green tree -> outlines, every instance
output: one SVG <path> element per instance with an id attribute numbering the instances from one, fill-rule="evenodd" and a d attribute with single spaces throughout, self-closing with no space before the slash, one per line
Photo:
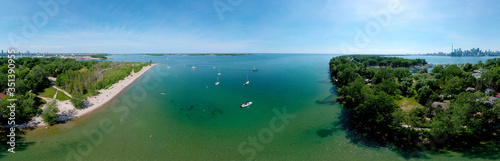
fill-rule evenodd
<path id="1" fill-rule="evenodd" d="M 471 63 L 466 63 L 463 67 L 462 69 L 466 72 L 470 72 L 473 71 L 473 67 Z"/>
<path id="2" fill-rule="evenodd" d="M 488 88 L 492 88 L 496 90 L 500 90 L 500 81 L 499 83 L 500 77 L 500 67 L 498 67 L 487 71 L 481 74 L 482 84 L 483 82 L 484 87 Z"/>
<path id="3" fill-rule="evenodd" d="M 4 74 L 7 73 L 8 73 L 8 69 L 9 69 L 7 65 L 2 65 L 4 66 L 0 66 L 0 73 Z"/>
<path id="4" fill-rule="evenodd" d="M 411 74 L 409 70 L 404 68 L 398 68 L 394 70 L 394 76 L 398 78 L 398 81 L 400 81 L 404 78 L 410 76 Z"/>
<path id="5" fill-rule="evenodd" d="M 86 100 L 84 100 L 86 99 L 82 97 L 85 97 L 79 93 L 75 93 L 77 94 L 74 94 L 72 98 L 71 97 L 70 101 L 74 106 L 76 109 L 80 109 L 84 107 L 84 104 Z"/>
<path id="6" fill-rule="evenodd" d="M 403 78 L 401 81 L 399 88 L 399 89 L 401 92 L 403 96 L 405 96 L 412 97 L 414 93 L 412 87 L 413 83 L 413 80 L 410 78 Z"/>
<path id="7" fill-rule="evenodd" d="M 417 90 L 417 94 L 416 99 L 419 103 L 424 105 L 427 104 L 428 100 L 433 93 L 433 91 L 427 86 L 425 86 Z"/>
<path id="8" fill-rule="evenodd" d="M 370 94 L 366 96 L 364 101 L 358 106 L 353 109 L 355 116 L 359 123 L 369 130 L 374 130 L 387 131 L 393 122 L 393 117 L 392 113 L 394 112 L 397 107 L 393 100 L 389 95 L 384 92 L 378 92 L 375 94 Z"/>
<path id="9" fill-rule="evenodd" d="M 408 113 L 408 121 L 407 121 L 410 126 L 415 127 L 428 127 L 425 115 L 425 111 L 424 108 L 418 107 L 413 107 Z"/>
<path id="10" fill-rule="evenodd" d="M 441 73 L 439 74 L 443 74 L 444 69 L 443 69 L 442 65 L 436 65 L 432 70 L 431 72 L 434 74 Z"/>
<path id="11" fill-rule="evenodd" d="M 393 78 L 393 69 L 389 67 L 385 67 L 383 68 L 379 68 L 375 74 L 373 79 L 372 82 L 376 84 L 380 83 L 384 80 Z"/>
<path id="12" fill-rule="evenodd" d="M 423 69 L 418 71 L 417 73 L 420 74 L 428 73 L 428 69 L 426 68 Z"/>
<path id="13" fill-rule="evenodd" d="M 58 114 L 57 114 L 59 111 L 56 104 L 56 100 L 54 100 L 50 102 L 47 104 L 46 110 L 43 113 L 42 117 L 44 122 L 45 122 L 52 125 L 56 123 L 56 120 L 58 116 Z"/>
<path id="14" fill-rule="evenodd" d="M 368 61 L 367 61 L 370 66 L 374 66 L 378 65 L 378 61 L 374 59 L 368 59 Z"/>
<path id="15" fill-rule="evenodd" d="M 458 94 L 464 91 L 465 91 L 464 82 L 461 78 L 457 77 L 454 77 L 447 81 L 443 87 L 445 93 L 448 94 Z"/>
<path id="16" fill-rule="evenodd" d="M 353 107 L 358 106 L 360 102 L 364 99 L 365 95 L 368 94 L 372 93 L 372 91 L 369 87 L 365 85 L 365 81 L 360 77 L 358 77 L 354 82 L 350 82 L 348 86 L 344 86 L 339 89 L 339 93 L 340 95 L 345 97 L 346 105 L 348 107 Z"/>
<path id="17" fill-rule="evenodd" d="M 339 72 L 339 73 L 337 77 L 338 80 L 341 85 L 346 85 L 351 82 L 352 82 L 356 79 L 358 75 L 353 68 L 349 67 L 344 70 Z"/>
<path id="18" fill-rule="evenodd" d="M 382 81 L 382 83 L 377 84 L 375 87 L 377 91 L 382 91 L 390 95 L 402 94 L 400 93 L 402 92 L 398 90 L 398 86 L 396 82 L 394 80 L 388 79 L 386 79 Z"/>
<path id="19" fill-rule="evenodd" d="M 16 76 L 19 78 L 25 78 L 27 74 L 28 75 L 30 71 L 30 69 L 26 67 L 21 67 L 23 68 L 16 69 Z"/>
<path id="20" fill-rule="evenodd" d="M 449 65 L 444 69 L 443 74 L 444 72 L 443 76 L 446 80 L 447 79 L 455 77 L 460 77 L 462 76 L 462 72 L 460 68 L 457 65 L 453 64 L 454 65 Z"/>
<path id="21" fill-rule="evenodd" d="M 427 73 L 422 73 L 424 74 L 416 74 L 415 77 L 416 82 L 415 83 L 415 87 L 414 85 L 415 90 L 419 90 L 421 88 L 425 86 L 429 86 L 431 90 L 438 90 L 439 88 L 439 86 L 438 82 L 431 74 Z"/>
<path id="22" fill-rule="evenodd" d="M 23 111 L 21 116 L 26 120 L 23 120 L 23 122 L 25 121 L 29 121 L 33 116 L 34 118 L 37 114 L 41 113 L 41 109 L 39 108 L 38 107 L 35 100 L 36 96 L 35 94 L 27 92 L 25 95 L 20 95 L 18 100 L 19 106 L 18 108 Z"/>
<path id="23" fill-rule="evenodd" d="M 26 77 L 27 85 L 30 87 L 32 87 L 34 93 L 36 93 L 42 91 L 47 84 L 49 83 L 48 78 L 47 79 L 48 74 L 41 66 L 37 65 L 34 67 L 33 67 Z"/>

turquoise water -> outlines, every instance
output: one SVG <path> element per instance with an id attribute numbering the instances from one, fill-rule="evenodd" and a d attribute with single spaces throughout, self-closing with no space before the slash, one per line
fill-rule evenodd
<path id="1" fill-rule="evenodd" d="M 352 142 L 349 135 L 337 126 L 341 110 L 340 104 L 317 104 L 317 100 L 335 98 L 334 86 L 329 83 L 328 62 L 334 55 L 315 55 L 258 54 L 249 56 L 217 57 L 167 57 L 135 55 L 118 55 L 111 57 L 116 61 L 152 61 L 167 64 L 157 65 L 126 89 L 110 103 L 91 114 L 72 122 L 53 126 L 48 129 L 36 129 L 27 133 L 24 141 L 30 144 L 23 150 L 19 150 L 14 154 L 6 154 L 1 160 L 174 160 L 244 160 L 248 159 L 265 160 L 408 160 L 404 155 L 385 148 L 368 147 Z M 427 159 L 448 160 L 459 160 L 482 159 L 482 157 L 466 155 L 459 153 L 448 153 L 439 155 L 427 155 Z M 239 108 L 246 101 L 254 101 L 250 108 Z M 219 68 L 221 73 L 219 86 L 214 86 Z M 330 135 L 321 138 L 317 131 L 328 131 Z M 248 78 L 251 84 L 242 86 Z M 409 158 L 409 160 L 422 160 L 426 158 Z M 252 71 L 254 64 L 258 71 Z M 198 67 L 193 71 L 192 66 Z"/>

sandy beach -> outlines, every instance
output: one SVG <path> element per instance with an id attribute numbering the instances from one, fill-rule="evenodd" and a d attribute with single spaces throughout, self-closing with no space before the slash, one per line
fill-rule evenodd
<path id="1" fill-rule="evenodd" d="M 117 83 L 113 84 L 110 88 L 106 89 L 101 89 L 99 92 L 100 94 L 87 98 L 87 101 L 92 105 L 88 107 L 81 109 L 75 109 L 73 105 L 70 100 L 62 101 L 57 101 L 57 106 L 59 110 L 59 116 L 56 120 L 60 121 L 64 121 L 71 120 L 75 118 L 78 118 L 90 113 L 96 109 L 100 108 L 119 94 L 122 90 L 126 88 L 133 82 L 142 75 L 157 64 L 154 64 L 143 67 L 138 73 L 131 72 L 131 74 L 122 80 Z M 21 124 L 17 126 L 24 127 L 40 127 L 47 126 L 47 124 L 43 122 L 43 120 L 40 114 L 27 123 Z M 71 97 L 68 93 L 57 87 L 52 86 L 58 90 L 57 92 L 63 92 L 67 95 Z M 54 94 L 54 98 L 41 98 L 48 102 L 49 102 L 56 98 Z M 41 107 L 44 111 L 45 106 Z M 55 78 L 51 78 L 55 80 Z"/>
<path id="2" fill-rule="evenodd" d="M 121 80 L 117 83 L 113 84 L 110 88 L 106 89 L 102 89 L 98 92 L 101 94 L 95 96 L 89 97 L 88 96 L 87 101 L 94 105 L 91 106 L 83 109 L 78 109 L 76 110 L 77 114 L 76 115 L 77 117 L 81 117 L 101 107 L 112 99 L 119 94 L 119 93 L 133 82 L 147 71 L 153 67 L 158 64 L 153 64 L 142 68 L 139 72 L 135 73 L 133 72 L 123 80 Z M 59 107 L 61 111 L 63 110 Z"/>

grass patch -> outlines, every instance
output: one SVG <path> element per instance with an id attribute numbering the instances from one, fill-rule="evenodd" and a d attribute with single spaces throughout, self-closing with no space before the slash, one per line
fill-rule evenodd
<path id="1" fill-rule="evenodd" d="M 395 102 L 398 106 L 402 108 L 403 111 L 408 111 L 412 108 L 416 106 L 419 106 L 423 108 L 425 107 L 423 106 L 416 101 L 415 98 L 416 97 L 409 97 L 411 98 L 405 97 L 401 98 L 403 99 L 397 100 Z"/>
<path id="2" fill-rule="evenodd" d="M 57 94 L 56 99 L 60 101 L 70 100 L 69 99 L 71 98 L 62 92 L 57 92 Z"/>
<path id="3" fill-rule="evenodd" d="M 49 98 L 53 98 L 53 97 L 55 94 L 57 90 L 55 88 L 49 87 L 47 88 L 45 88 L 43 93 L 39 94 L 39 96 Z"/>

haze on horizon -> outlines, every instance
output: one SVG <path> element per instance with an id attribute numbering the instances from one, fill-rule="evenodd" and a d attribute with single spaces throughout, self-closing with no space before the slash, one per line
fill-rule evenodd
<path id="1" fill-rule="evenodd" d="M 363 0 L 343 1 L 337 0 L 301 1 L 225 0 L 203 0 L 181 1 L 166 0 L 148 1 L 106 1 L 44 0 L 36 1 L 21 0 L 17 1 L 0 1 L 0 35 L 4 35 L 0 42 L 0 49 L 4 50 L 15 46 L 19 51 L 67 53 L 88 53 L 92 52 L 105 53 L 344 53 L 411 54 L 435 52 L 450 52 L 452 42 L 456 48 L 468 49 L 473 48 L 500 50 L 500 9 L 500 1 L 490 0 L 448 0 L 438 1 L 426 0 L 418 1 L 396 0 Z"/>

